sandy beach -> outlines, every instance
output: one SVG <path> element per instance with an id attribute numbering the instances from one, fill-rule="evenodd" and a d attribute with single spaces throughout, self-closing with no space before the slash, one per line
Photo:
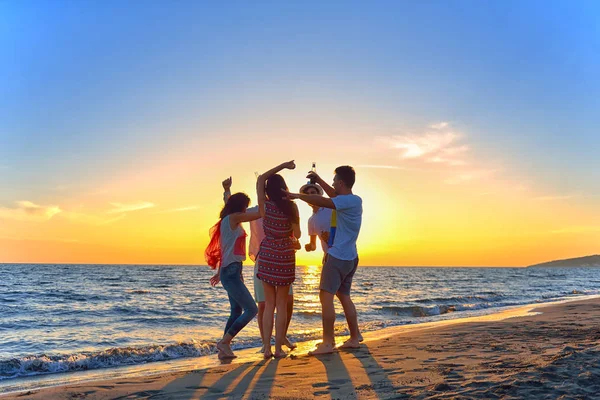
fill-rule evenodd
<path id="1" fill-rule="evenodd" d="M 364 345 L 358 350 L 310 358 L 297 350 L 288 359 L 264 361 L 256 354 L 256 360 L 194 371 L 165 374 L 160 376 L 87 383 L 3 396 L 3 399 L 214 399 L 222 398 L 249 399 L 275 398 L 280 399 L 311 398 L 337 399 L 366 398 L 390 399 L 413 398 L 515 398 L 590 399 L 600 397 L 600 298 L 546 306 L 522 308 L 507 313 L 428 326 L 397 327 L 387 330 L 383 336 L 367 335 Z"/>

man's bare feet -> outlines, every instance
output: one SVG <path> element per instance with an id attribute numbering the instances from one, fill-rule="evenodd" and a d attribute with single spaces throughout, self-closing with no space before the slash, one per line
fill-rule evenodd
<path id="1" fill-rule="evenodd" d="M 219 352 L 219 358 L 235 358 L 238 356 L 235 356 L 229 344 L 221 342 L 217 342 L 216 346 Z"/>
<path id="2" fill-rule="evenodd" d="M 333 353 L 337 351 L 337 348 L 328 343 L 320 343 L 315 350 L 309 352 L 308 354 L 312 356 L 324 354 L 329 354 Z"/>
<path id="3" fill-rule="evenodd" d="M 297 345 L 289 340 L 286 336 L 283 341 L 283 344 L 291 350 L 297 348 Z"/>
<path id="4" fill-rule="evenodd" d="M 316 348 L 323 344 L 322 340 L 321 342 L 319 342 L 315 344 L 315 348 Z M 334 341 L 329 344 L 333 347 L 336 347 L 335 339 Z"/>
<path id="5" fill-rule="evenodd" d="M 342 349 L 355 349 L 360 348 L 360 340 L 358 339 L 354 339 L 350 338 L 342 344 L 339 348 Z"/>

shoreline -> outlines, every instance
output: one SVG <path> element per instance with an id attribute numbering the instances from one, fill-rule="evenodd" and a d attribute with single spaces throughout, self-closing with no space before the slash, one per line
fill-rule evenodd
<path id="1" fill-rule="evenodd" d="M 62 391 L 68 388 L 93 386 L 99 382 L 111 382 L 124 379 L 134 382 L 139 382 L 194 373 L 201 371 L 205 372 L 224 367 L 233 368 L 263 362 L 257 347 L 235 351 L 239 357 L 228 365 L 223 365 L 215 355 L 158 362 L 132 366 L 126 366 L 117 368 L 43 375 L 16 379 L 13 385 L 10 380 L 0 387 L 3 392 L 0 398 L 11 398 L 11 396 L 25 397 L 39 393 Z M 569 303 L 590 302 L 597 301 L 600 305 L 600 295 L 565 299 L 555 302 L 531 304 L 509 308 L 502 311 L 480 316 L 459 318 L 389 327 L 364 334 L 365 339 L 363 347 L 368 347 L 383 342 L 404 337 L 408 335 L 426 336 L 429 331 L 436 332 L 454 328 L 461 329 L 464 325 L 473 324 L 491 324 L 516 318 L 530 318 L 540 314 L 541 310 L 559 306 Z M 306 353 L 313 348 L 317 340 L 298 343 L 298 349 L 294 350 L 284 362 L 305 359 L 316 359 L 306 357 Z M 343 341 L 345 336 L 340 336 L 335 338 L 339 345 Z M 89 398 L 111 398 L 110 397 L 93 397 Z"/>

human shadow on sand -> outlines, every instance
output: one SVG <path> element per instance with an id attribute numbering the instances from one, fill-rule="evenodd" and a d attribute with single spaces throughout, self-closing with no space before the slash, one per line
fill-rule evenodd
<path id="1" fill-rule="evenodd" d="M 210 385 L 204 382 L 211 381 L 207 377 L 211 374 L 211 370 L 206 370 L 189 373 L 171 382 L 155 395 L 157 399 L 167 398 L 181 400 L 198 399 L 209 400 L 227 398 L 239 398 L 243 397 L 252 398 L 258 397 L 263 398 L 269 398 L 277 369 L 277 360 L 262 360 L 252 363 L 244 363 L 225 373 L 216 381 Z M 251 393 L 247 396 L 252 381 L 256 382 Z M 254 378 L 259 374 L 258 379 Z"/>
<path id="2" fill-rule="evenodd" d="M 389 378 L 388 374 L 384 368 L 380 365 L 372 354 L 367 345 L 363 344 L 360 348 L 345 352 L 350 354 L 360 361 L 366 374 L 371 382 L 371 385 L 362 385 L 354 389 L 363 392 L 374 392 L 379 399 L 385 399 L 392 398 L 396 399 L 409 398 L 410 396 L 405 394 L 401 394 Z M 359 393 L 359 397 L 362 397 Z"/>
<path id="3" fill-rule="evenodd" d="M 366 395 L 375 396 L 381 399 L 386 398 L 403 398 L 397 391 L 384 370 L 378 363 L 371 353 L 368 347 L 363 344 L 360 348 L 349 351 L 343 351 L 325 355 L 315 356 L 325 367 L 327 377 L 326 381 L 313 383 L 314 390 L 313 396 L 328 395 L 335 398 L 335 391 L 339 390 L 349 398 L 360 398 Z M 344 360 L 349 361 L 349 357 L 355 357 L 362 365 L 365 374 L 372 383 L 355 386 L 349 371 L 345 364 Z"/>

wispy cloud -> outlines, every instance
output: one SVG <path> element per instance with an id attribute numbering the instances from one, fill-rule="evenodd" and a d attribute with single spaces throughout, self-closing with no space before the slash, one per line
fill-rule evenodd
<path id="1" fill-rule="evenodd" d="M 125 218 L 126 214 L 122 214 L 115 217 L 108 217 L 105 215 L 98 215 L 94 214 L 71 211 L 63 211 L 59 216 L 71 222 L 80 224 L 97 225 L 106 225 L 111 224 Z"/>
<path id="2" fill-rule="evenodd" d="M 447 122 L 441 122 L 434 124 L 430 125 L 430 128 L 433 129 L 439 130 L 447 128 L 449 125 L 449 123 Z"/>
<path id="3" fill-rule="evenodd" d="M 197 210 L 201 208 L 201 206 L 197 205 L 193 205 L 195 206 L 189 206 L 177 208 L 170 209 L 157 212 L 157 214 L 168 213 L 184 212 L 189 211 Z"/>
<path id="4" fill-rule="evenodd" d="M 57 205 L 39 205 L 27 200 L 16 202 L 17 208 L 12 208 L 0 207 L 0 218 L 29 221 L 43 221 L 51 219 L 54 216 L 62 212 L 62 210 Z"/>
<path id="5" fill-rule="evenodd" d="M 454 185 L 468 182 L 488 177 L 500 171 L 499 169 L 491 169 L 487 170 L 476 170 L 463 172 L 457 175 L 447 179 L 445 181 L 446 184 Z"/>
<path id="6" fill-rule="evenodd" d="M 379 137 L 378 140 L 384 143 L 390 148 L 400 151 L 400 158 L 406 160 L 421 160 L 426 162 L 444 164 L 454 166 L 460 166 L 468 164 L 464 155 L 471 149 L 468 145 L 463 143 L 465 135 L 453 129 L 448 122 L 442 122 L 431 125 L 422 132 L 397 135 L 386 137 Z"/>
<path id="7" fill-rule="evenodd" d="M 108 218 L 105 216 L 101 216 L 65 210 L 56 205 L 39 205 L 25 200 L 16 202 L 16 208 L 0 207 L 0 219 L 8 219 L 22 221 L 44 222 L 54 218 L 61 218 L 72 222 L 96 225 L 103 225 L 110 224 L 124 218 L 126 215 L 123 213 L 116 217 Z"/>
<path id="8" fill-rule="evenodd" d="M 128 212 L 137 211 L 141 210 L 155 207 L 155 204 L 150 202 L 143 202 L 131 204 L 126 204 L 114 202 L 109 204 L 113 207 L 115 207 L 111 210 L 107 211 L 108 214 L 126 213 Z"/>
<path id="9" fill-rule="evenodd" d="M 79 223 L 99 226 L 102 225 L 107 225 L 115 222 L 125 218 L 126 214 L 122 214 L 115 217 L 109 218 L 103 215 L 101 216 L 92 214 L 77 212 L 64 211 L 61 215 L 61 217 L 75 223 Z"/>

